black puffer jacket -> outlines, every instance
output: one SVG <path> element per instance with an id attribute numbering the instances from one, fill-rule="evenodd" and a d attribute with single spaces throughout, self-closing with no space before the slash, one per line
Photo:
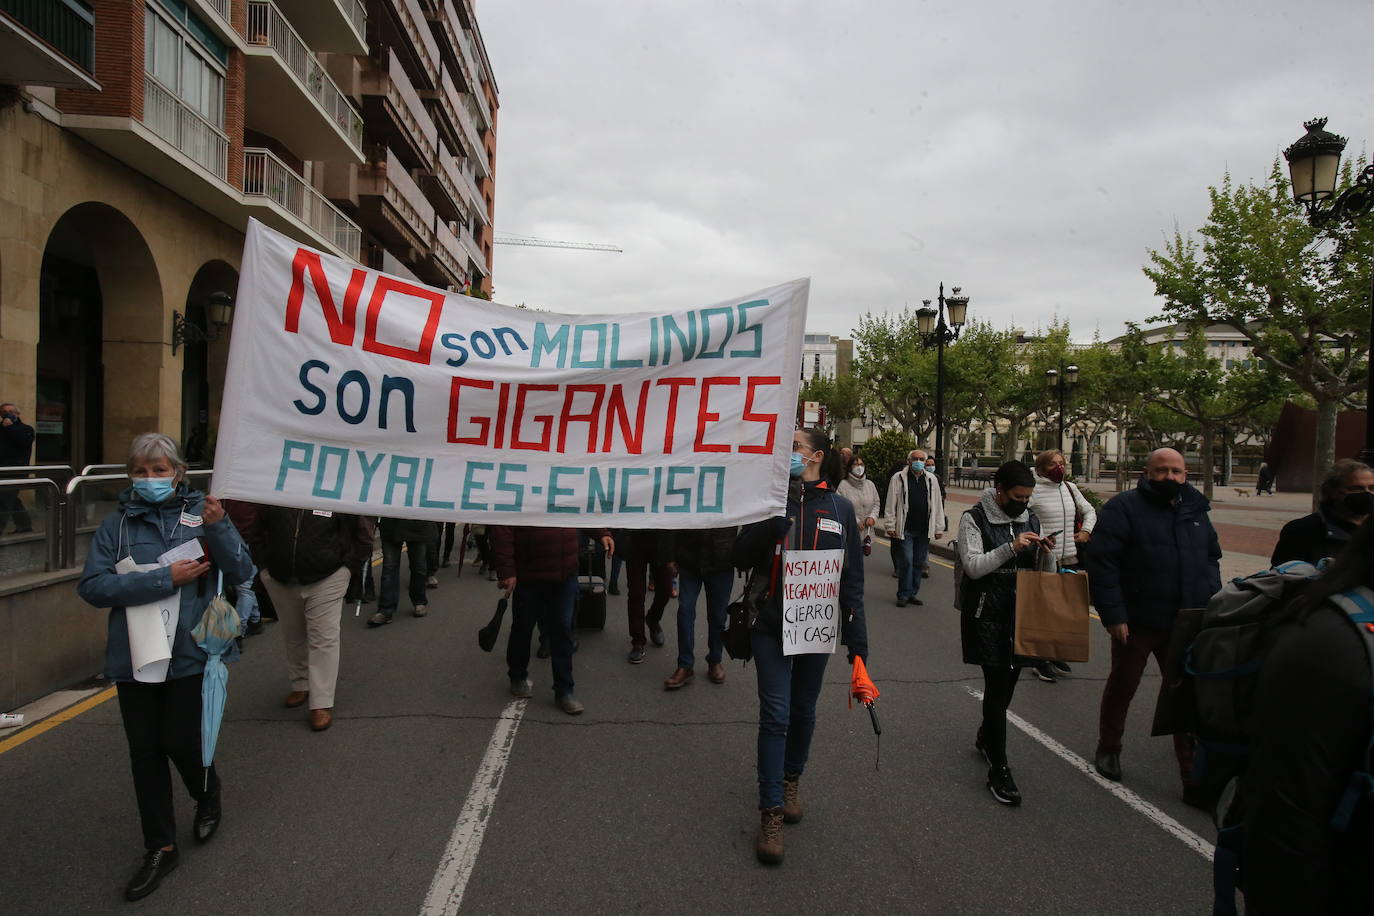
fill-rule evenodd
<path id="1" fill-rule="evenodd" d="M 329 576 L 342 567 L 357 569 L 371 556 L 373 536 L 372 522 L 353 515 L 333 512 L 261 505 L 250 530 L 249 544 L 254 556 L 272 577 L 280 582 L 297 582 L 303 585 L 313 584 Z"/>
<path id="2" fill-rule="evenodd" d="M 1219 565 L 1221 553 L 1217 534 L 1209 519 L 1210 502 L 1192 486 L 1185 484 L 1176 502 L 1168 503 L 1154 494 L 1142 477 L 1136 489 L 1115 495 L 1101 510 L 1084 562 L 1088 574 L 1093 603 L 1105 627 L 1121 623 L 1160 632 L 1170 632 L 1178 609 L 1204 606 L 1221 587 Z"/>
<path id="3" fill-rule="evenodd" d="M 822 481 L 802 483 L 795 482 L 790 486 L 786 514 L 790 522 L 785 539 L 779 540 L 774 534 L 776 519 L 744 526 L 735 542 L 734 565 L 742 571 L 752 569 L 754 573 L 755 593 L 767 590 L 773 572 L 775 549 L 843 549 L 845 554 L 840 583 L 841 643 L 848 648 L 850 657 L 861 656 L 867 660 L 868 646 L 863 594 L 864 588 L 863 552 L 852 505 Z M 782 638 L 782 588 L 779 582 L 760 606 L 756 628 Z M 837 522 L 841 529 L 840 533 L 822 529 L 821 520 Z"/>
<path id="4" fill-rule="evenodd" d="M 732 565 L 732 554 L 738 531 L 735 526 L 721 528 L 699 529 L 686 529 L 676 532 L 674 538 L 674 558 L 680 568 L 698 576 L 730 569 Z"/>

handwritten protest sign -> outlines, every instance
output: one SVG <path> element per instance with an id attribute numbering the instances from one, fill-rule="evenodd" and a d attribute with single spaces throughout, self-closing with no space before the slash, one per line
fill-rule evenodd
<path id="1" fill-rule="evenodd" d="M 841 620 L 838 595 L 844 556 L 843 548 L 826 550 L 784 550 L 783 555 L 783 627 L 782 631 L 784 655 L 807 654 L 832 654 L 839 640 Z"/>
<path id="2" fill-rule="evenodd" d="M 797 280 L 705 307 L 624 315 L 565 315 L 509 307 L 416 284 L 315 251 L 250 220 L 245 246 L 215 460 L 214 494 L 272 504 L 374 515 L 542 526 L 606 525 L 632 528 L 740 524 L 779 514 L 784 506 L 809 281 Z"/>

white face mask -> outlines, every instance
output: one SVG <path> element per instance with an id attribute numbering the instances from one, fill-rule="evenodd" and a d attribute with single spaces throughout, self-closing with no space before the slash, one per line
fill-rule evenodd
<path id="1" fill-rule="evenodd" d="M 851 469 L 851 474 L 858 478 L 864 478 L 865 470 L 864 466 L 856 466 Z"/>

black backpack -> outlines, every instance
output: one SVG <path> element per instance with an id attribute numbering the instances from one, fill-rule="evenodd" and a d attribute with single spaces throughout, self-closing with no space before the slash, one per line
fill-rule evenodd
<path id="1" fill-rule="evenodd" d="M 1209 602 L 1197 634 L 1188 649 L 1185 664 L 1187 686 L 1192 696 L 1192 728 L 1198 740 L 1191 787 L 1212 812 L 1218 831 L 1214 860 L 1214 916 L 1236 916 L 1235 892 L 1244 841 L 1245 819 L 1230 811 L 1224 824 L 1216 819 L 1223 797 L 1232 795 L 1248 764 L 1253 723 L 1253 703 L 1260 670 L 1270 650 L 1274 647 L 1278 614 L 1319 575 L 1317 568 L 1305 562 L 1292 562 L 1227 583 Z M 1364 769 L 1352 772 L 1346 793 L 1332 817 L 1332 826 L 1343 833 L 1349 829 L 1357 810 L 1374 802 L 1374 739 L 1364 755 Z M 1374 683 L 1374 591 L 1363 587 L 1329 597 L 1328 601 L 1343 611 L 1361 636 Z M 1374 694 L 1370 695 L 1370 716 L 1374 721 Z"/>

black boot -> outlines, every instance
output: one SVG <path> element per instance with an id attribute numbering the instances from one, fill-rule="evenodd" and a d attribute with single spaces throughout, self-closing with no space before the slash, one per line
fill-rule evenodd
<path id="1" fill-rule="evenodd" d="M 174 848 L 170 850 L 155 849 L 146 852 L 143 863 L 126 887 L 126 899 L 130 901 L 142 899 L 155 891 L 164 877 L 179 864 L 179 852 Z"/>

